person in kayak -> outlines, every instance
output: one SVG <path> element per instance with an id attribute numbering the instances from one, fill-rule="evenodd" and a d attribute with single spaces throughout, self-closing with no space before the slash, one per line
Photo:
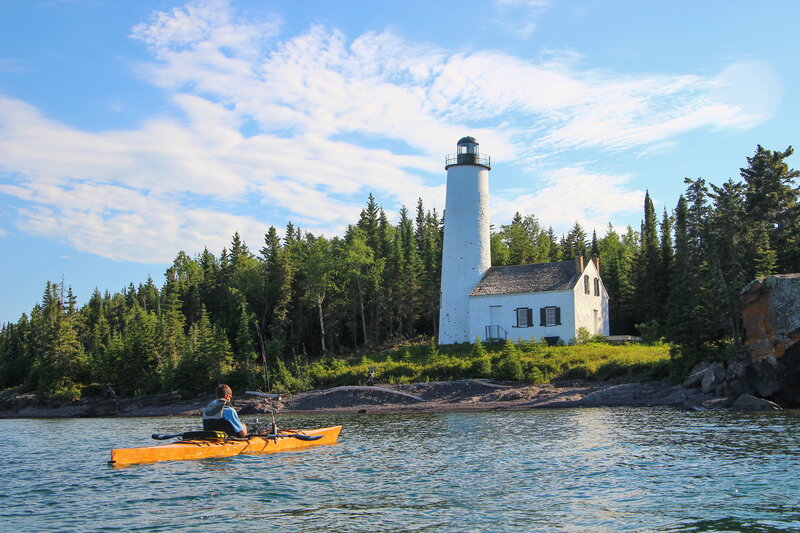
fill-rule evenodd
<path id="1" fill-rule="evenodd" d="M 224 384 L 220 384 L 217 388 L 216 393 L 217 398 L 210 403 L 203 411 L 203 429 L 206 431 L 222 431 L 230 435 L 235 435 L 241 437 L 247 436 L 247 428 L 240 420 L 236 411 L 231 405 L 232 391 L 230 387 Z"/>

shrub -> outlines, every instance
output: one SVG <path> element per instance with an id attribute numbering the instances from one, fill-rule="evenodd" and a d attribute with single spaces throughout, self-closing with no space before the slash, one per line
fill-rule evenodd
<path id="1" fill-rule="evenodd" d="M 649 344 L 655 343 L 661 341 L 663 326 L 656 320 L 652 320 L 645 323 L 636 324 L 635 327 L 641 334 L 643 342 Z"/>
<path id="2" fill-rule="evenodd" d="M 524 365 L 524 380 L 534 383 L 542 383 L 546 381 L 546 377 L 542 371 L 534 364 L 531 361 L 527 361 Z"/>
<path id="3" fill-rule="evenodd" d="M 579 329 L 575 339 L 575 344 L 584 344 L 592 341 L 593 335 L 584 327 L 579 328 Z"/>
<path id="4" fill-rule="evenodd" d="M 471 353 L 473 357 L 479 358 L 487 356 L 488 354 L 486 347 L 481 340 L 480 336 L 477 336 L 472 346 Z"/>
<path id="5" fill-rule="evenodd" d="M 487 355 L 485 356 L 476 358 L 472 360 L 470 367 L 470 372 L 473 377 L 490 377 L 492 374 L 492 367 L 491 358 Z"/>
<path id="6" fill-rule="evenodd" d="M 520 356 L 513 341 L 509 338 L 505 343 L 502 352 L 495 370 L 494 374 L 497 379 L 519 381 L 525 378 Z"/>
<path id="7" fill-rule="evenodd" d="M 592 374 L 590 369 L 585 365 L 579 365 L 566 370 L 562 376 L 565 379 L 577 379 L 581 380 L 590 378 Z"/>
<path id="8" fill-rule="evenodd" d="M 437 345 L 433 341 L 427 349 L 426 358 L 428 365 L 434 365 L 439 364 L 444 358 Z"/>
<path id="9" fill-rule="evenodd" d="M 58 402 L 70 402 L 79 400 L 81 397 L 81 392 L 80 387 L 68 379 L 62 379 L 57 382 L 51 394 L 51 397 Z"/>

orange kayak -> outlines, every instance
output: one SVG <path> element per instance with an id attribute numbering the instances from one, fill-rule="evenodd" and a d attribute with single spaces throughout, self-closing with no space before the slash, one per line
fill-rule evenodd
<path id="1" fill-rule="evenodd" d="M 136 448 L 112 449 L 110 465 L 117 466 L 164 461 L 230 457 L 242 454 L 265 454 L 302 449 L 315 446 L 336 444 L 342 426 L 304 430 L 285 430 L 274 436 L 254 436 L 247 438 L 221 438 L 187 439 L 156 446 Z"/>

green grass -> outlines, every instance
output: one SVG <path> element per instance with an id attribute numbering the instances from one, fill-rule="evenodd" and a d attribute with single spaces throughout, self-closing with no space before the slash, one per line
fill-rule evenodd
<path id="1" fill-rule="evenodd" d="M 324 357 L 301 368 L 293 368 L 291 373 L 294 377 L 285 389 L 293 390 L 364 384 L 370 367 L 376 366 L 376 382 L 394 384 L 474 378 L 484 378 L 542 383 L 564 380 L 605 380 L 628 382 L 667 378 L 669 374 L 670 346 L 666 344 L 650 345 L 611 345 L 601 342 L 589 342 L 572 346 L 549 346 L 539 342 L 528 341 L 516 343 L 483 343 L 441 346 L 430 343 L 410 343 L 379 353 L 349 358 Z"/>

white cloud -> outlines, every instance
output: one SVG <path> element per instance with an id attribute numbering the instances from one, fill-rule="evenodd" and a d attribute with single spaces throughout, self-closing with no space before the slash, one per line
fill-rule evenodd
<path id="1" fill-rule="evenodd" d="M 183 115 L 179 119 L 152 116 L 134 130 L 86 132 L 49 119 L 24 101 L 0 98 L 0 192 L 30 203 L 18 212 L 17 226 L 33 233 L 62 238 L 82 250 L 113 258 L 147 262 L 165 261 L 177 250 L 221 249 L 236 229 L 256 248 L 272 213 L 281 213 L 280 226 L 288 219 L 316 233 L 335 234 L 355 220 L 368 193 L 374 193 L 390 212 L 421 197 L 429 208 L 444 206 L 443 157 L 466 132 L 477 137 L 496 161 L 509 162 L 524 173 L 554 166 L 553 155 L 592 150 L 645 152 L 667 146 L 681 133 L 704 127 L 744 127 L 765 119 L 774 105 L 762 105 L 764 95 L 780 100 L 771 77 L 758 89 L 742 90 L 737 82 L 765 69 L 764 65 L 734 64 L 716 77 L 645 74 L 638 76 L 580 69 L 573 55 L 553 54 L 538 63 L 494 51 L 462 53 L 402 40 L 391 32 L 367 32 L 350 40 L 340 31 L 316 25 L 297 35 L 279 38 L 280 21 L 276 18 L 261 22 L 242 19 L 226 1 L 198 2 L 154 15 L 131 32 L 153 54 L 153 63 L 141 66 L 142 76 L 166 90 Z M 555 226 L 572 224 L 577 215 L 584 226 L 603 228 L 618 213 L 641 209 L 642 192 L 629 188 L 625 177 L 606 176 L 573 164 L 568 168 L 549 170 L 534 194 L 523 190 L 516 199 L 502 191 L 495 197 L 493 218 L 501 223 L 520 208 Z M 539 16 L 547 2 L 498 1 L 498 9 L 521 9 Z M 261 204 L 266 216 L 245 213 L 244 205 Z"/>
<path id="2" fill-rule="evenodd" d="M 529 188 L 537 192 L 518 191 L 494 196 L 492 214 L 496 220 L 510 221 L 517 210 L 524 215 L 534 215 L 543 224 L 553 227 L 557 230 L 571 227 L 576 220 L 588 231 L 595 229 L 601 234 L 612 219 L 620 213 L 628 213 L 640 211 L 643 205 L 644 192 L 639 190 L 631 190 L 627 187 L 631 177 L 592 173 L 581 167 L 569 167 L 547 172 L 539 186 Z"/>
<path id="3" fill-rule="evenodd" d="M 495 5 L 497 9 L 497 15 L 496 24 L 497 24 L 507 29 L 522 39 L 527 39 L 534 33 L 537 28 L 539 20 L 551 5 L 550 0 L 495 0 Z"/>
<path id="4" fill-rule="evenodd" d="M 783 81 L 775 68 L 770 64 L 763 61 L 749 60 L 743 60 L 732 64 L 725 68 L 716 79 L 716 96 L 721 103 L 731 110 L 728 120 L 721 125 L 745 128 L 752 127 L 772 117 L 776 112 L 784 94 L 784 88 Z"/>

